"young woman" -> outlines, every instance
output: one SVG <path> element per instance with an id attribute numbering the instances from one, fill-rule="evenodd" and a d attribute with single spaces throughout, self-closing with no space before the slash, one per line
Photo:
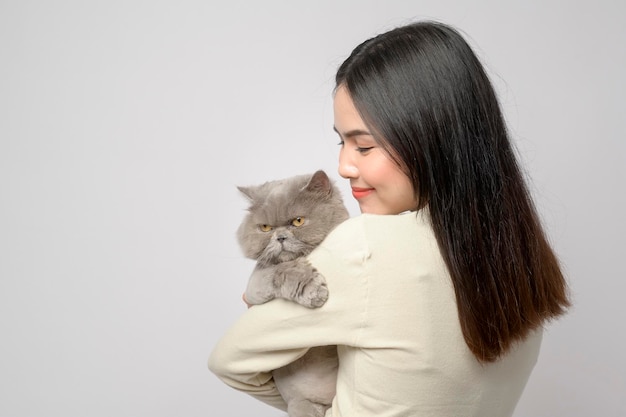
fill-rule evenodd
<path id="1" fill-rule="evenodd" d="M 288 302 L 275 301 L 248 310 L 216 346 L 209 361 L 210 369 L 228 384 L 283 410 L 285 405 L 274 386 L 269 372 L 295 360 L 313 346 L 338 345 L 339 367 L 336 396 L 326 416 L 482 416 L 511 416 L 536 361 L 544 323 L 563 314 L 569 304 L 566 282 L 543 231 L 510 142 L 496 95 L 477 57 L 459 33 L 449 26 L 432 22 L 419 22 L 392 30 L 360 44 L 337 71 L 334 101 L 334 128 L 340 138 L 339 174 L 349 180 L 362 213 L 338 226 L 308 259 L 327 279 L 331 298 L 320 309 L 308 310 Z"/>

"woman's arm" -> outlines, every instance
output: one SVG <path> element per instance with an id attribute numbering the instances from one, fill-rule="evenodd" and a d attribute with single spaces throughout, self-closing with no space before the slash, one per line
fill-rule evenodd
<path id="1" fill-rule="evenodd" d="M 246 329 L 250 320 L 242 317 L 219 341 L 211 353 L 208 364 L 210 370 L 226 384 L 233 388 L 249 394 L 262 402 L 282 410 L 286 411 L 287 406 L 274 384 L 271 372 L 273 368 L 268 364 L 273 361 L 267 361 L 265 355 L 253 354 L 257 348 L 252 347 L 257 343 L 246 343 L 246 339 L 251 341 L 260 336 L 253 333 L 247 334 Z"/>
<path id="2" fill-rule="evenodd" d="M 358 313 L 366 299 L 367 287 L 360 282 L 363 275 L 363 262 L 367 254 L 360 224 L 349 220 L 333 231 L 327 238 L 309 257 L 310 261 L 326 279 L 330 293 L 329 300 L 319 309 L 310 309 L 289 301 L 278 299 L 249 308 L 217 343 L 209 357 L 209 369 L 225 383 L 233 388 L 244 392 L 274 407 L 285 410 L 286 405 L 273 382 L 271 372 L 294 361 L 305 354 L 310 347 L 341 344 L 354 345 L 363 316 Z"/>

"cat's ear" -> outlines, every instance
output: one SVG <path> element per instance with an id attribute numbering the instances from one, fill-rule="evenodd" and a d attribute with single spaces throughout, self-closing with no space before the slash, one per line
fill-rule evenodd
<path id="1" fill-rule="evenodd" d="M 243 186 L 237 186 L 237 189 L 246 197 L 251 201 L 254 201 L 255 197 L 255 187 Z"/>
<path id="2" fill-rule="evenodd" d="M 312 176 L 305 188 L 305 190 L 324 196 L 332 194 L 332 185 L 330 180 L 326 173 L 322 170 L 317 170 Z"/>

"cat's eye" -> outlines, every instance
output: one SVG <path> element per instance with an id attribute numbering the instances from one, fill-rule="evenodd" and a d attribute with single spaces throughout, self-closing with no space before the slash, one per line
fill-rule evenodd
<path id="1" fill-rule="evenodd" d="M 260 224 L 262 225 L 259 225 L 259 229 L 264 232 L 268 232 L 272 230 L 274 228 L 270 225 L 264 224 Z"/>
<path id="2" fill-rule="evenodd" d="M 305 221 L 304 217 L 296 217 L 296 218 L 292 220 L 291 224 L 294 226 L 299 227 L 303 225 Z"/>

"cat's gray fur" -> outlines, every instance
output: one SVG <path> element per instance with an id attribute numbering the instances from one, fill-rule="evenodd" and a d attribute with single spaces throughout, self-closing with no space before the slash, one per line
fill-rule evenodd
<path id="1" fill-rule="evenodd" d="M 249 199 L 251 204 L 246 215 L 237 232 L 239 243 L 246 256 L 257 261 L 245 292 L 246 301 L 250 304 L 261 304 L 278 297 L 293 301 L 309 308 L 317 308 L 325 303 L 329 294 L 324 277 L 309 264 L 306 257 L 326 236 L 332 229 L 349 217 L 339 192 L 324 171 L 320 170 L 311 175 L 300 175 L 281 180 L 270 181 L 257 186 L 237 187 Z M 289 417 L 322 417 L 335 395 L 337 364 L 336 346 L 325 346 L 310 349 L 307 354 L 291 364 L 272 372 L 278 389 L 288 405 Z"/>

